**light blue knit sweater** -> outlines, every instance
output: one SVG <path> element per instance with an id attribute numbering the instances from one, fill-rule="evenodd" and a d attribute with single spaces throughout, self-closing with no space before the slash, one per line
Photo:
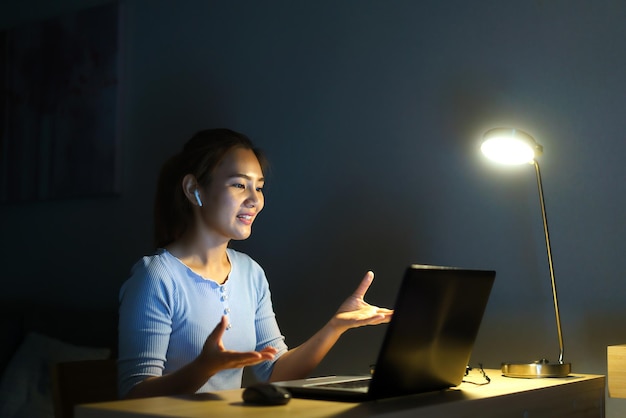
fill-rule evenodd
<path id="1" fill-rule="evenodd" d="M 231 249 L 226 250 L 231 264 L 231 272 L 225 284 L 221 285 L 197 275 L 166 250 L 160 249 L 153 255 L 144 257 L 134 265 L 131 276 L 120 289 L 118 378 L 120 396 L 125 395 L 133 386 L 149 376 L 159 376 L 176 370 L 195 359 L 199 354 L 207 338 L 221 319 L 222 315 L 226 315 L 231 326 L 224 334 L 223 343 L 227 350 L 245 351 L 258 350 L 269 345 L 274 346 L 278 351 L 276 359 L 288 349 L 278 327 L 272 307 L 269 286 L 263 269 L 247 255 Z M 209 379 L 197 392 L 204 392 L 237 388 L 241 387 L 242 369 L 229 369 L 220 372 Z M 252 369 L 259 380 L 268 380 L 272 371 L 274 362 L 263 362 Z"/>

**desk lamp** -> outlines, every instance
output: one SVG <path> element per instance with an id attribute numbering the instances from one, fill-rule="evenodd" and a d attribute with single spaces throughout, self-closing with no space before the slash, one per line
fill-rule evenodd
<path id="1" fill-rule="evenodd" d="M 556 321 L 560 351 L 558 363 L 551 363 L 546 358 L 528 363 L 502 363 L 502 374 L 509 377 L 532 378 L 555 377 L 565 377 L 571 373 L 571 364 L 563 362 L 564 347 L 562 334 L 552 257 L 540 170 L 536 157 L 543 153 L 543 147 L 535 141 L 532 136 L 520 130 L 509 128 L 497 128 L 487 131 L 484 135 L 481 150 L 486 157 L 497 162 L 510 165 L 517 165 L 526 163 L 534 165 L 536 174 L 545 238 Z"/>

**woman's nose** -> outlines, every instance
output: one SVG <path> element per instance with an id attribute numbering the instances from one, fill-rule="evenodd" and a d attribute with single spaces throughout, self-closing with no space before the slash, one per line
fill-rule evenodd
<path id="1" fill-rule="evenodd" d="M 261 198 L 260 193 L 255 190 L 252 190 L 245 203 L 246 207 L 252 208 L 258 206 Z"/>

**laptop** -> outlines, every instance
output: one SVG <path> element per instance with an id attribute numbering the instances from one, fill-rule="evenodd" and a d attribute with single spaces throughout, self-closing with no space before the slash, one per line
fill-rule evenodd
<path id="1" fill-rule="evenodd" d="M 345 401 L 363 401 L 442 390 L 457 386 L 462 382 L 495 278 L 495 270 L 475 270 L 424 265 L 411 265 L 406 270 L 397 296 L 392 319 L 388 326 L 371 375 L 361 376 L 329 376 L 278 382 L 273 383 L 290 391 L 294 397 Z"/>

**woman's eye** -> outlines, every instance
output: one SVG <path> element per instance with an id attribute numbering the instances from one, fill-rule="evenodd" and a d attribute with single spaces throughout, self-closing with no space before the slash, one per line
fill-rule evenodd
<path id="1" fill-rule="evenodd" d="M 235 187 L 241 189 L 245 189 L 245 185 L 244 185 L 240 183 L 237 183 L 233 185 Z"/>
<path id="2" fill-rule="evenodd" d="M 259 192 L 263 192 L 263 187 L 259 187 L 255 189 L 257 190 L 255 191 Z"/>

